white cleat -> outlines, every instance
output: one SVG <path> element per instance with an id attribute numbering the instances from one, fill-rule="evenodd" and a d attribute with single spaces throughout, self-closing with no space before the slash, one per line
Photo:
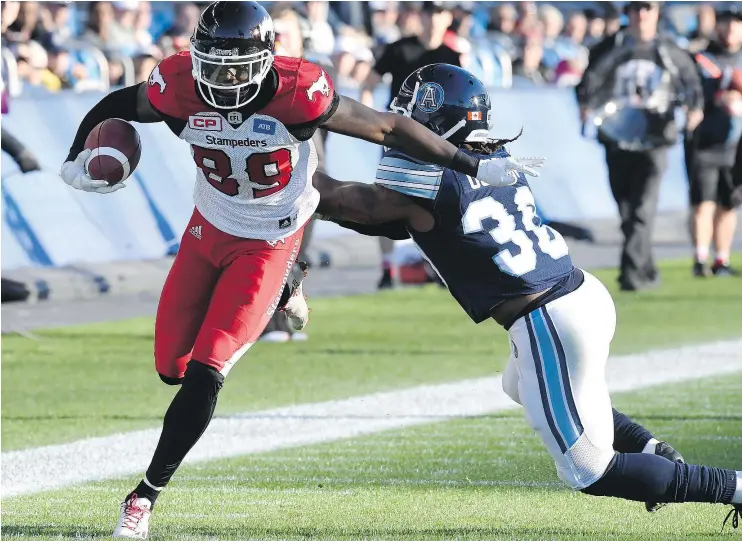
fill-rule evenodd
<path id="1" fill-rule="evenodd" d="M 113 533 L 113 538 L 137 539 L 146 539 L 148 535 L 148 531 L 152 505 L 150 501 L 146 498 L 139 498 L 133 493 L 130 497 L 121 504 L 120 517 Z"/>
<path id="2" fill-rule="evenodd" d="M 310 310 L 306 301 L 306 297 L 303 293 L 303 280 L 307 275 L 307 267 L 305 262 L 299 262 L 294 265 L 290 278 L 289 286 L 292 292 L 290 297 L 283 308 L 288 320 L 288 322 L 293 331 L 300 331 L 305 328 L 309 320 L 309 316 Z"/>

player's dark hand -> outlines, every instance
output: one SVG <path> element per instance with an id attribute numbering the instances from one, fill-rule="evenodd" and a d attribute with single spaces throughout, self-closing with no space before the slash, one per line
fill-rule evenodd
<path id="1" fill-rule="evenodd" d="M 39 163 L 33 155 L 28 152 L 24 152 L 17 158 L 17 163 L 20 169 L 23 173 L 27 173 L 40 170 L 41 168 Z"/>

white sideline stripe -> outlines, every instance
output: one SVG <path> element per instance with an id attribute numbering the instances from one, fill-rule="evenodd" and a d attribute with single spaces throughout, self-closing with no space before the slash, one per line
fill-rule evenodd
<path id="1" fill-rule="evenodd" d="M 392 429 L 447 420 L 456 417 L 477 416 L 516 407 L 501 389 L 501 376 L 429 385 L 326 402 L 299 405 L 214 419 L 203 438 L 191 451 L 185 462 L 191 463 L 337 440 Z M 87 439 L 64 444 L 12 451 L 2 453 L 2 496 L 10 497 L 144 472 L 160 433 L 158 428 Z M 612 392 L 633 390 L 650 386 L 742 371 L 742 339 L 610 358 L 607 370 L 609 386 Z"/>

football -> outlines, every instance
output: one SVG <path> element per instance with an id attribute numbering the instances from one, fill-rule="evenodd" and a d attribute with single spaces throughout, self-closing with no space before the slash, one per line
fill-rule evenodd
<path id="1" fill-rule="evenodd" d="M 91 149 L 92 153 L 85 163 L 86 171 L 93 180 L 106 180 L 110 186 L 127 179 L 137 166 L 141 155 L 141 144 L 139 134 L 131 124 L 121 119 L 114 118 L 103 121 L 92 130 L 85 141 L 85 149 Z"/>

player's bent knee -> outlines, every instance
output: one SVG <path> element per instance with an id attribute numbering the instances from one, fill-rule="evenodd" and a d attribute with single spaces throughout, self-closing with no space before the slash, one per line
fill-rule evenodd
<path id="1" fill-rule="evenodd" d="M 184 378 L 182 377 L 171 377 L 158 373 L 159 376 L 161 380 L 162 381 L 166 384 L 172 386 L 174 386 L 182 384 Z"/>
<path id="2" fill-rule="evenodd" d="M 568 485 L 575 490 L 583 490 L 602 478 L 614 459 L 615 451 L 611 448 L 601 448 L 593 444 L 583 433 L 576 443 L 564 454 L 565 461 L 561 464 L 557 463 L 559 477 Z"/>
<path id="3" fill-rule="evenodd" d="M 187 366 L 183 380 L 183 386 L 191 388 L 197 387 L 202 388 L 216 395 L 223 386 L 224 377 L 217 369 L 196 360 L 192 360 Z"/>
<path id="4" fill-rule="evenodd" d="M 519 392 L 519 385 L 517 373 L 515 370 L 510 370 L 509 366 L 504 373 L 502 379 L 502 387 L 504 392 L 516 403 L 521 404 Z"/>

